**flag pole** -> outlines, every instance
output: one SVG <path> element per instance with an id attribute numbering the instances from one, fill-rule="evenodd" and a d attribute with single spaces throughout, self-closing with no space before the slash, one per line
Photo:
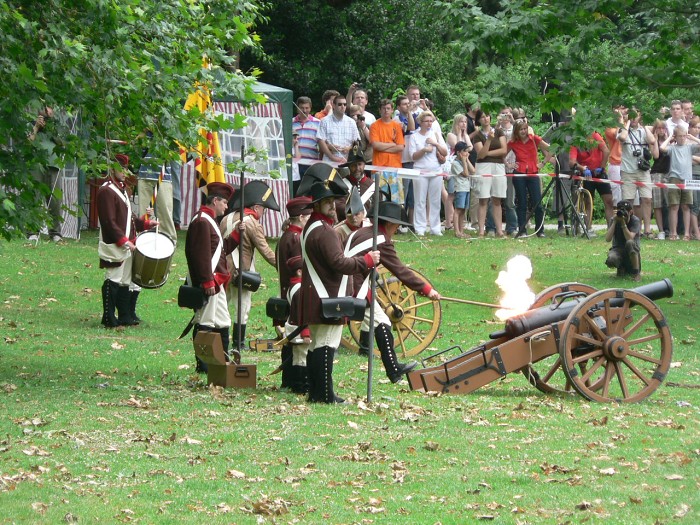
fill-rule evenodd
<path id="1" fill-rule="evenodd" d="M 376 267 L 373 267 L 370 273 L 370 292 L 371 296 L 370 307 L 368 349 L 369 349 L 368 362 L 367 397 L 367 402 L 371 404 L 372 400 L 373 366 L 374 342 L 374 325 L 376 301 L 376 278 L 377 276 Z M 373 172 L 374 184 L 373 219 L 373 239 L 372 250 L 377 251 L 378 223 L 379 187 L 380 172 Z"/>
<path id="2" fill-rule="evenodd" d="M 238 292 L 237 301 L 237 324 L 238 328 L 236 331 L 236 351 L 241 352 L 242 336 L 242 304 L 243 282 L 242 274 L 243 258 L 243 239 L 241 238 L 239 250 L 238 272 L 237 287 Z M 245 206 L 244 201 L 244 194 L 245 166 L 244 162 L 245 154 L 245 147 L 242 143 L 241 148 L 241 166 L 239 192 L 240 196 L 239 222 L 243 222 Z"/>

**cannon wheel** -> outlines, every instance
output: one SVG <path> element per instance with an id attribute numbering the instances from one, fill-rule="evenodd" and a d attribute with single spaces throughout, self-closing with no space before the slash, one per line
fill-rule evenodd
<path id="1" fill-rule="evenodd" d="M 562 337 L 559 350 L 564 371 L 575 390 L 589 400 L 603 402 L 635 402 L 645 399 L 658 388 L 669 370 L 672 356 L 672 337 L 664 315 L 651 299 L 632 290 L 610 289 L 591 294 L 572 311 L 562 327 Z M 590 366 L 581 374 L 578 369 L 578 363 L 589 362 Z"/>
<path id="2" fill-rule="evenodd" d="M 395 348 L 398 356 L 408 357 L 417 355 L 430 345 L 437 335 L 441 321 L 441 306 L 439 301 L 434 301 L 406 287 L 401 281 L 381 265 L 378 269 L 381 286 L 377 285 L 376 290 L 377 298 L 379 303 L 390 318 L 395 338 Z M 360 327 L 361 323 L 357 321 L 351 321 L 348 326 L 354 342 L 353 348 L 359 348 Z M 415 269 L 410 270 L 423 280 L 430 283 L 426 277 Z M 386 309 L 391 305 L 397 305 L 394 310 L 398 313 L 392 313 L 392 308 Z M 379 354 L 375 347 L 375 355 Z M 347 347 L 347 341 L 343 344 Z"/>
<path id="3" fill-rule="evenodd" d="M 530 383 L 542 392 L 550 394 L 570 394 L 575 391 L 563 371 L 561 365 L 561 358 L 556 349 L 553 354 L 533 364 L 528 365 L 521 370 Z M 571 298 L 576 297 L 587 296 L 598 291 L 593 287 L 582 283 L 572 282 L 558 284 L 545 289 L 538 294 L 530 309 L 535 309 L 548 305 L 558 303 L 566 299 L 569 293 Z M 578 364 L 582 373 L 585 371 L 586 362 Z"/>

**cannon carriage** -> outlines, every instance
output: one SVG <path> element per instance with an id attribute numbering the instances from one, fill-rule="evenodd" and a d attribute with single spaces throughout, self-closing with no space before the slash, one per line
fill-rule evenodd
<path id="1" fill-rule="evenodd" d="M 672 352 L 672 337 L 665 317 L 654 301 L 673 296 L 673 288 L 670 280 L 666 279 L 633 289 L 611 289 L 599 291 L 580 283 L 564 283 L 549 288 L 538 295 L 530 310 L 507 320 L 503 330 L 490 334 L 488 341 L 446 360 L 448 353 L 462 348 L 452 347 L 423 359 L 423 368 L 412 371 L 408 376 L 410 387 L 418 391 L 434 391 L 450 394 L 467 394 L 512 372 L 521 371 L 535 387 L 545 392 L 577 393 L 590 400 L 602 402 L 639 402 L 653 393 L 664 380 L 670 367 Z M 426 364 L 439 359 L 444 362 L 426 368 Z"/>

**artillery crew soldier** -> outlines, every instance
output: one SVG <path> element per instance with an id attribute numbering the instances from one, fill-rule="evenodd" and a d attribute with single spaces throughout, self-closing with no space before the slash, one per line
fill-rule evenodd
<path id="1" fill-rule="evenodd" d="M 289 388 L 296 394 L 308 394 L 307 356 L 311 340 L 311 334 L 307 325 L 294 337 L 289 340 L 285 347 L 289 346 L 289 355 L 285 358 L 289 361 L 282 361 L 282 373 L 288 376 L 287 380 Z M 300 295 L 302 268 L 302 258 L 300 254 L 289 259 L 285 265 L 291 273 L 286 297 L 290 305 L 290 313 L 289 318 L 285 325 L 285 337 L 290 338 L 298 329 Z"/>
<path id="2" fill-rule="evenodd" d="M 393 236 L 401 225 L 410 225 L 403 217 L 403 210 L 399 204 L 389 201 L 383 201 L 379 203 L 378 218 L 378 234 L 376 242 L 381 258 L 382 265 L 410 289 L 418 292 L 433 300 L 440 300 L 440 294 L 427 283 L 403 264 L 399 258 L 392 240 Z M 414 361 L 405 365 L 398 362 L 394 348 L 394 339 L 391 330 L 391 322 L 386 312 L 375 302 L 374 323 L 374 335 L 387 376 L 394 384 L 417 365 Z M 346 256 L 363 255 L 372 249 L 374 227 L 364 227 L 352 234 L 347 241 Z M 356 297 L 370 299 L 369 277 L 372 273 L 367 271 L 354 276 L 355 282 Z M 370 331 L 369 323 L 370 309 L 367 307 L 360 334 L 360 353 L 368 354 Z"/>
<path id="3" fill-rule="evenodd" d="M 195 311 L 193 339 L 199 330 L 218 332 L 221 336 L 222 345 L 228 357 L 229 339 L 229 332 L 231 321 L 226 298 L 225 288 L 231 277 L 226 264 L 226 257 L 240 244 L 240 229 L 236 229 L 224 238 L 221 234 L 216 219 L 224 215 L 234 190 L 229 184 L 213 182 L 207 185 L 208 194 L 206 202 L 194 216 L 187 230 L 185 249 L 188 267 L 188 281 L 191 286 L 202 287 L 207 300 L 203 307 Z M 197 372 L 207 372 L 206 364 L 197 359 Z"/>
<path id="4" fill-rule="evenodd" d="M 335 225 L 335 229 L 339 236 L 342 244 L 345 245 L 346 241 L 350 234 L 360 228 L 372 224 L 366 218 L 366 210 L 361 200 L 358 188 L 353 186 L 344 205 L 345 213 L 345 220 L 342 221 Z M 336 207 L 339 205 L 336 200 Z"/>
<path id="5" fill-rule="evenodd" d="M 347 162 L 340 164 L 338 168 L 347 168 L 350 174 L 343 178 L 342 181 L 350 192 L 353 188 L 357 188 L 363 205 L 369 214 L 371 207 L 371 199 L 374 193 L 375 188 L 372 179 L 365 174 L 365 161 L 356 143 L 349 153 Z M 345 219 L 345 201 L 342 199 L 336 202 L 336 208 L 339 222 Z"/>
<path id="6" fill-rule="evenodd" d="M 243 190 L 244 194 L 244 215 L 243 222 L 247 224 L 242 238 L 240 248 L 242 252 L 242 272 L 255 271 L 255 252 L 256 248 L 270 265 L 277 268 L 277 261 L 274 253 L 267 243 L 261 221 L 266 209 L 277 211 L 281 210 L 270 187 L 262 181 L 254 180 L 246 184 Z M 240 352 L 244 345 L 246 328 L 252 301 L 252 292 L 243 288 L 242 294 L 241 311 L 236 318 L 241 321 L 234 324 L 233 339 L 236 343 L 240 340 L 241 346 L 236 349 Z M 234 277 L 227 287 L 227 294 L 230 304 L 238 305 L 238 290 L 237 281 L 240 256 L 237 248 L 227 257 L 228 267 Z M 222 219 L 220 228 L 224 236 L 230 235 L 240 222 L 240 211 L 233 211 Z M 236 203 L 232 202 L 230 208 L 237 209 Z"/>
<path id="7" fill-rule="evenodd" d="M 118 153 L 115 157 L 119 168 L 110 168 L 110 178 L 99 189 L 96 196 L 96 202 L 100 224 L 98 254 L 100 258 L 100 268 L 106 268 L 105 280 L 102 286 L 103 316 L 101 322 L 105 327 L 111 328 L 122 325 L 138 325 L 139 321 L 135 310 L 140 288 L 132 282 L 132 253 L 135 249 L 136 232 L 158 225 L 158 221 L 148 221 L 146 216 L 139 218 L 133 213 L 125 182 L 129 157 Z M 114 316 L 116 307 L 118 318 Z"/>
<path id="8" fill-rule="evenodd" d="M 301 234 L 311 212 L 311 197 L 295 197 L 287 202 L 286 206 L 289 216 L 289 225 L 280 238 L 277 247 L 276 260 L 279 261 L 278 267 L 280 290 L 280 297 L 287 299 L 289 289 L 292 278 L 296 278 L 296 271 L 289 268 L 285 262 L 297 256 L 301 257 Z M 284 364 L 291 362 L 292 354 L 292 344 L 284 344 L 281 354 L 282 364 L 282 388 L 291 387 L 290 368 Z"/>
<path id="9" fill-rule="evenodd" d="M 310 190 L 313 206 L 313 212 L 302 233 L 303 268 L 302 275 L 300 325 L 307 325 L 310 329 L 312 344 L 307 360 L 309 379 L 309 400 L 313 402 L 336 403 L 345 401 L 334 395 L 332 377 L 334 353 L 340 343 L 343 327 L 343 319 L 331 320 L 324 318 L 322 314 L 322 299 L 335 298 L 352 295 L 352 279 L 342 277 L 365 272 L 379 263 L 379 253 L 375 251 L 349 258 L 344 256 L 342 244 L 332 226 L 336 219 L 335 208 L 335 199 L 342 195 L 342 189 L 325 181 L 314 183 Z M 343 280 L 347 286 L 342 288 Z"/>

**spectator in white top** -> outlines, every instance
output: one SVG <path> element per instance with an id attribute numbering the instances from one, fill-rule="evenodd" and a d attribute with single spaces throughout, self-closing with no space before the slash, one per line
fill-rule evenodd
<path id="1" fill-rule="evenodd" d="M 685 129 L 686 133 L 688 129 L 688 125 L 685 119 L 684 110 L 683 112 L 682 104 L 680 100 L 672 100 L 670 109 L 671 113 L 671 117 L 666 120 L 666 123 L 668 131 L 668 136 L 673 138 L 674 134 L 675 128 L 679 126 Z"/>
<path id="2" fill-rule="evenodd" d="M 341 95 L 337 95 L 333 102 L 333 112 L 321 121 L 317 135 L 317 140 L 320 150 L 323 155 L 322 160 L 329 162 L 343 163 L 347 161 L 347 156 L 352 147 L 355 142 L 361 140 L 356 122 L 345 114 L 347 103 L 346 98 Z"/>
<path id="3" fill-rule="evenodd" d="M 366 109 L 368 102 L 368 97 L 367 92 L 363 89 L 359 88 L 359 84 L 353 82 L 348 91 L 347 100 L 352 102 L 352 104 L 360 106 L 361 110 L 360 115 L 364 117 L 364 120 L 368 128 L 376 121 L 376 117 Z"/>

